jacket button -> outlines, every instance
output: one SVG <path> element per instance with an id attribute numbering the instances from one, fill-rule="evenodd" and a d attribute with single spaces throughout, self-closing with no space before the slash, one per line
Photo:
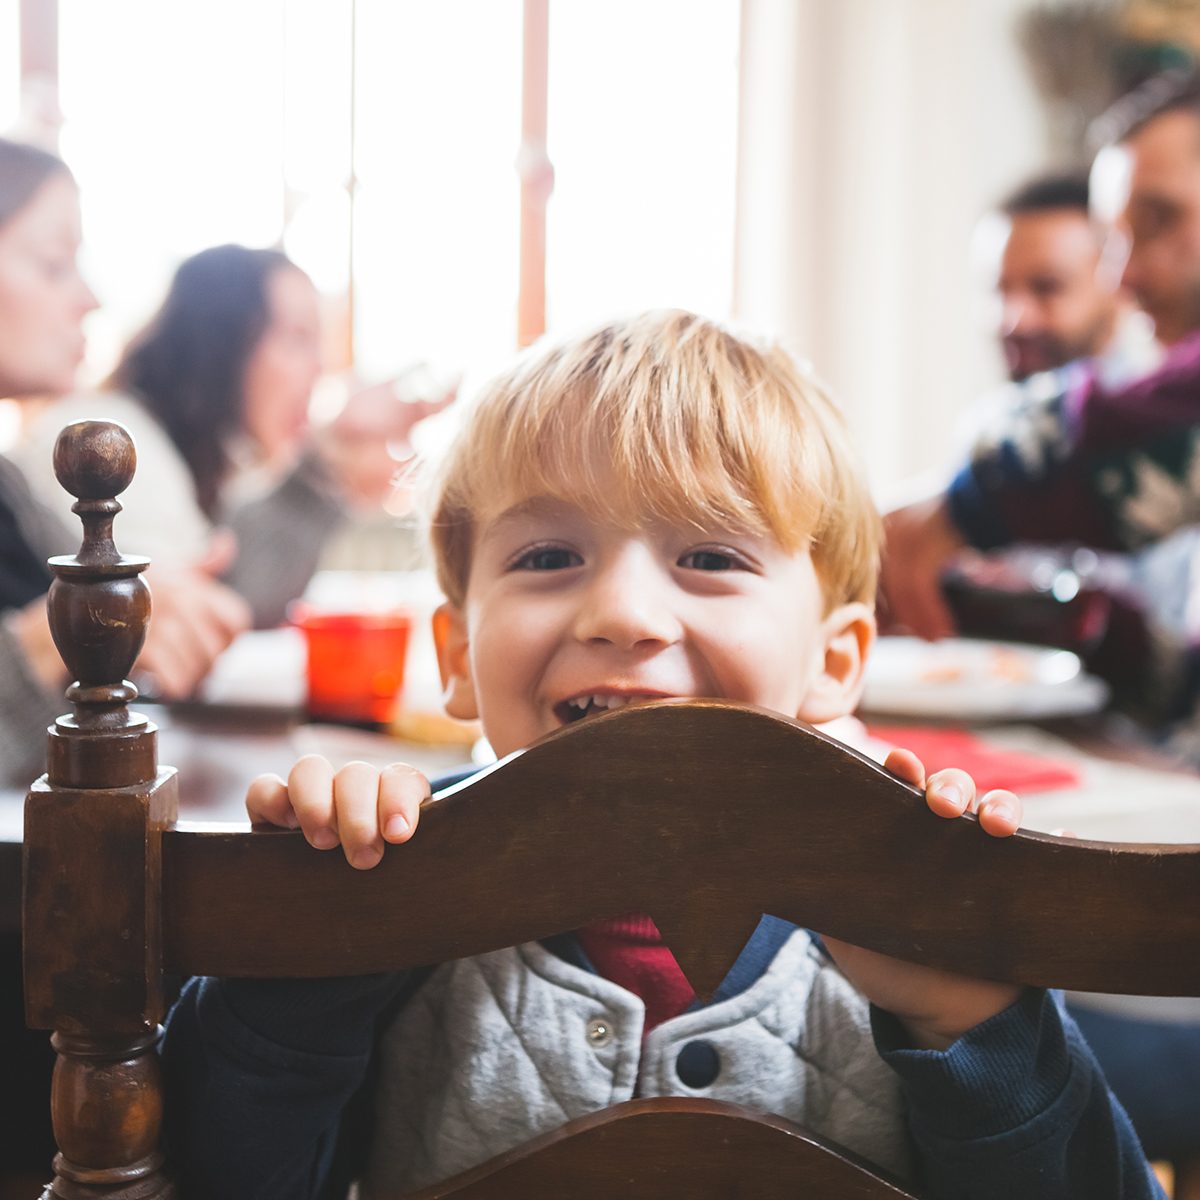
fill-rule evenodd
<path id="1" fill-rule="evenodd" d="M 709 1042 L 697 1040 L 687 1043 L 680 1051 L 676 1060 L 676 1070 L 679 1078 L 684 1085 L 693 1089 L 707 1088 L 716 1080 L 720 1071 L 720 1059 L 717 1051 Z"/>
<path id="2" fill-rule="evenodd" d="M 613 1039 L 613 1031 L 609 1022 L 603 1019 L 593 1019 L 588 1024 L 586 1034 L 588 1041 L 595 1047 L 601 1047 L 606 1045 Z"/>

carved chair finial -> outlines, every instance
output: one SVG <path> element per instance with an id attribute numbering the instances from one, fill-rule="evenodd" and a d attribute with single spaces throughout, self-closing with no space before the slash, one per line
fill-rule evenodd
<path id="1" fill-rule="evenodd" d="M 129 432 L 113 421 L 92 420 L 73 423 L 60 432 L 54 451 L 54 469 L 61 484 L 78 499 L 72 508 L 83 523 L 83 541 L 75 556 L 59 556 L 48 560 L 55 577 L 48 598 L 50 628 L 56 645 L 74 681 L 67 690 L 74 714 L 58 717 L 50 736 L 49 773 L 52 784 L 73 787 L 95 786 L 98 765 L 107 787 L 125 786 L 154 779 L 156 766 L 153 741 L 146 718 L 128 711 L 127 704 L 139 694 L 127 677 L 143 644 L 150 615 L 150 592 L 141 575 L 150 561 L 143 557 L 121 555 L 113 540 L 113 520 L 122 507 L 115 497 L 128 487 L 136 467 L 136 451 Z"/>
<path id="2" fill-rule="evenodd" d="M 126 678 L 143 644 L 150 613 L 150 591 L 141 576 L 149 559 L 119 554 L 111 530 L 121 506 L 115 497 L 129 486 L 137 460 L 129 432 L 111 421 L 82 421 L 65 428 L 55 446 L 54 463 L 59 482 L 78 498 L 72 509 L 83 523 L 83 541 L 77 554 L 49 559 L 55 577 L 47 600 L 51 633 L 75 681 L 66 691 L 75 711 L 58 718 L 48 734 L 48 775 L 34 782 L 26 799 L 23 857 L 23 945 L 26 1017 L 31 1027 L 53 1029 L 56 1058 L 51 1106 L 57 1144 L 53 1182 L 43 1195 L 51 1200 L 172 1200 L 175 1192 L 160 1167 L 162 1088 L 155 1048 L 164 1007 L 161 964 L 162 832 L 178 815 L 175 772 L 157 769 L 155 725 L 126 708 L 138 691 Z"/>

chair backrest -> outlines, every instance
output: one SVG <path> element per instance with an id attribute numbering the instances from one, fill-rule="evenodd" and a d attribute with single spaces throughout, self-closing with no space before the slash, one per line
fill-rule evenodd
<path id="1" fill-rule="evenodd" d="M 63 479 L 76 492 L 88 534 L 77 558 L 60 561 L 51 617 L 65 658 L 81 682 L 70 691 L 76 710 L 50 733 L 49 773 L 32 786 L 25 810 L 24 915 L 27 1020 L 53 1031 L 58 1056 L 53 1101 L 59 1179 L 113 1189 L 96 1195 L 167 1196 L 169 1172 L 157 1147 L 162 1104 L 154 1048 L 163 1011 L 163 974 L 316 976 L 353 974 L 443 961 L 542 938 L 634 910 L 651 914 L 698 994 L 711 995 L 764 912 L 893 956 L 1000 980 L 1114 992 L 1200 995 L 1200 946 L 1200 847 L 1082 842 L 1024 833 L 1003 841 L 983 836 L 972 818 L 946 822 L 929 813 L 919 792 L 810 727 L 765 712 L 716 702 L 665 702 L 589 718 L 434 799 L 414 840 L 367 873 L 351 870 L 341 856 L 312 851 L 298 832 L 232 831 L 176 822 L 175 774 L 154 764 L 153 729 L 125 712 L 125 674 L 138 645 L 102 645 L 106 630 L 137 621 L 139 561 L 117 556 L 100 528 L 130 462 L 101 481 L 82 467 Z M 580 1121 L 420 1196 L 728 1196 L 753 1160 L 756 1196 L 811 1194 L 868 1198 L 909 1195 L 896 1182 L 783 1120 L 703 1100 L 638 1100 Z M 86 466 L 97 428 L 74 434 L 74 453 Z M 386 917 L 396 912 L 422 914 L 398 925 Z"/>

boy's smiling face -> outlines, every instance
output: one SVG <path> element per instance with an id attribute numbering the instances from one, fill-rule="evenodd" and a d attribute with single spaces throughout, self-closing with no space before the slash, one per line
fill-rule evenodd
<path id="1" fill-rule="evenodd" d="M 858 698 L 864 660 L 875 631 L 870 606 L 855 601 L 828 609 L 809 549 L 789 553 L 767 534 L 672 524 L 648 515 L 643 527 L 632 531 L 566 500 L 544 497 L 525 501 L 482 523 L 476 537 L 464 607 L 443 609 L 439 649 L 450 714 L 480 720 L 495 751 L 503 756 L 570 722 L 630 701 L 677 697 L 718 698 L 756 705 L 816 723 L 851 712 Z"/>

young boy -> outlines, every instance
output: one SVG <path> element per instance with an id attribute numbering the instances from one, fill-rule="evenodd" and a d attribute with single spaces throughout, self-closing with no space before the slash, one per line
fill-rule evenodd
<path id="1" fill-rule="evenodd" d="M 733 1100 L 794 1119 L 913 1179 L 933 1197 L 1133 1198 L 1158 1194 L 1134 1136 L 1076 1030 L 1048 994 L 921 969 L 765 919 L 710 1005 L 700 1006 L 648 918 L 634 915 L 559 938 L 420 971 L 340 981 L 191 980 L 171 1018 L 165 1045 L 174 1160 L 193 1195 L 297 1197 L 341 1196 L 352 1173 L 381 1195 L 438 1181 L 580 1115 L 637 1094 L 686 1094 Z M 439 477 L 431 525 L 438 576 L 448 600 L 436 620 L 448 712 L 481 721 L 494 750 L 503 756 L 570 722 L 619 705 L 665 697 L 723 697 L 820 723 L 854 710 L 872 637 L 879 523 L 832 403 L 780 348 L 757 345 L 685 312 L 641 316 L 525 358 L 481 395 Z M 283 780 L 258 779 L 246 799 L 252 819 L 301 828 L 314 847 L 342 849 L 353 866 L 367 868 L 414 833 L 430 784 L 411 768 L 342 767 L 307 757 Z M 930 808 L 951 818 L 974 806 L 974 784 L 962 772 L 944 771 L 925 784 Z M 977 806 L 984 831 L 1007 836 L 1021 820 L 1016 797 L 994 792 Z M 895 754 L 888 765 L 920 786 L 924 771 L 910 755 Z"/>

